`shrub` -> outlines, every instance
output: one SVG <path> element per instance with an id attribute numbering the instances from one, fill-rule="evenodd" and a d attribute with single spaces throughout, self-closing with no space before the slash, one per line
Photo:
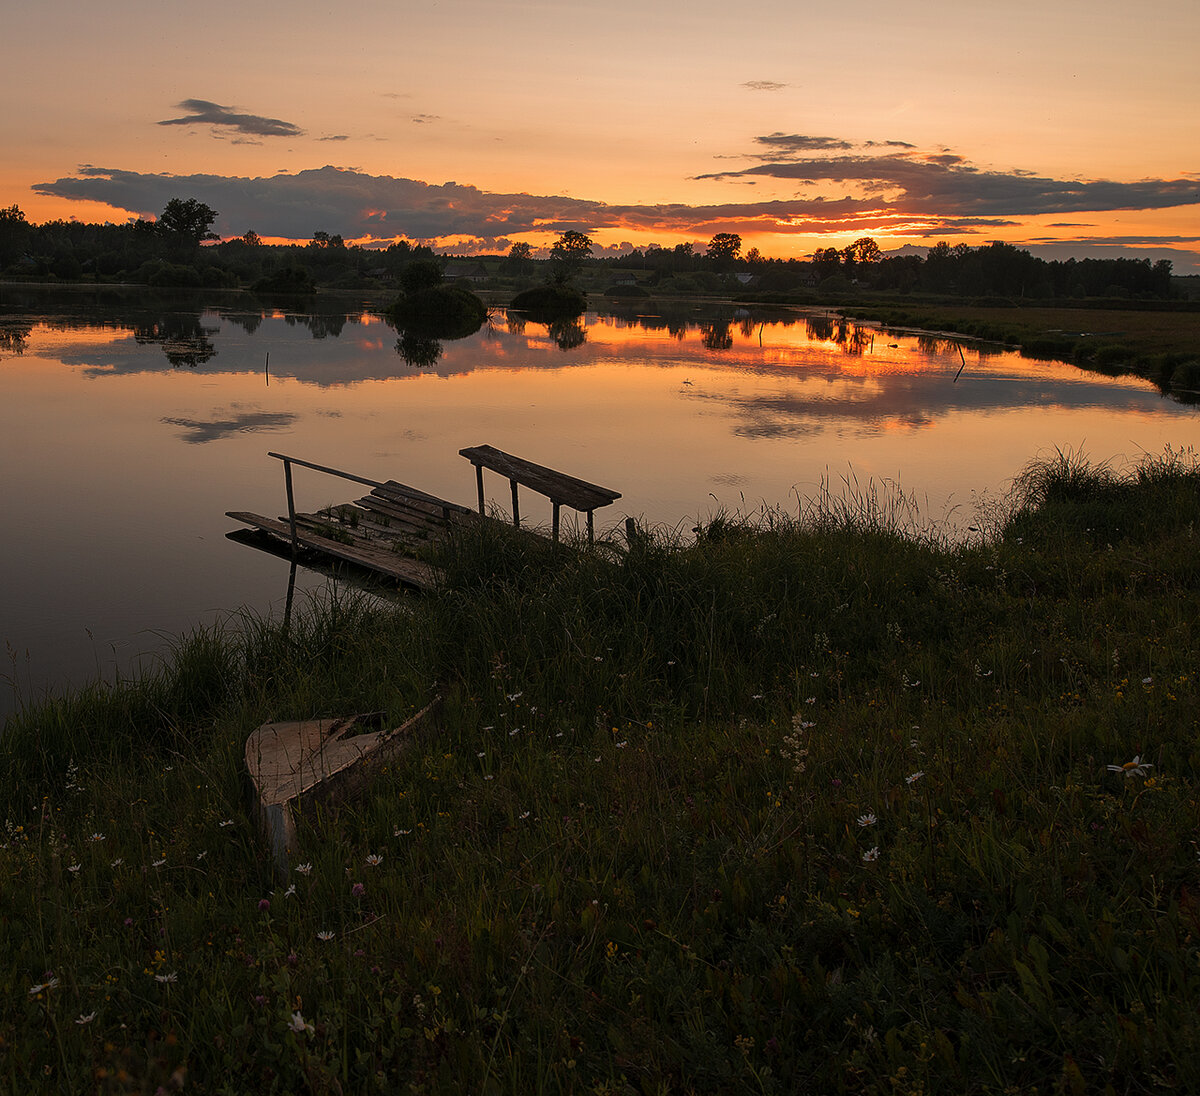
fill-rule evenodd
<path id="1" fill-rule="evenodd" d="M 509 309 L 526 312 L 538 322 L 548 322 L 553 319 L 580 315 L 586 310 L 587 300 L 583 293 L 572 287 L 548 284 L 532 288 L 517 294 L 510 303 Z"/>
<path id="2" fill-rule="evenodd" d="M 472 334 L 480 328 L 487 316 L 487 307 L 480 298 L 465 288 L 455 285 L 434 285 L 398 298 L 389 311 L 389 315 L 398 327 L 436 338 L 461 338 Z"/>

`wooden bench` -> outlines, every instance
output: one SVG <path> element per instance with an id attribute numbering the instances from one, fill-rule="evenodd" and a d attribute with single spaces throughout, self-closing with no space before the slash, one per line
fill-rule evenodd
<path id="1" fill-rule="evenodd" d="M 518 485 L 523 485 L 549 498 L 553 506 L 552 539 L 558 542 L 560 506 L 564 504 L 586 515 L 589 544 L 594 540 L 593 515 L 594 510 L 612 503 L 622 496 L 619 492 L 579 479 L 504 452 L 488 444 L 461 449 L 460 454 L 468 459 L 476 469 L 479 511 L 484 514 L 485 506 L 483 471 L 485 467 L 508 478 L 511 486 L 513 524 L 520 526 Z"/>

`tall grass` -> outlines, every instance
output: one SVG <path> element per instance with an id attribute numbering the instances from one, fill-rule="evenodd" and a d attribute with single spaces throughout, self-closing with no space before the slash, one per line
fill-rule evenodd
<path id="1" fill-rule="evenodd" d="M 284 625 L 256 618 L 186 638 L 156 673 L 20 713 L 0 740 L 4 949 L 0 954 L 0 1089 L 76 1092 L 980 1092 L 1187 1091 L 1199 1086 L 1196 940 L 1200 931 L 1197 651 L 1199 468 L 1190 453 L 1169 453 L 1122 474 L 1064 453 L 1028 471 L 992 535 L 966 545 L 905 527 L 894 499 L 825 497 L 797 515 L 716 516 L 691 535 L 641 528 L 585 553 L 486 524 L 466 533 L 445 555 L 445 590 L 390 606 L 334 591 Z M 247 733 L 262 721 L 384 710 L 397 724 L 437 691 L 447 700 L 441 725 L 394 762 L 362 801 L 306 821 L 288 880 L 276 882 L 244 809 L 241 752 Z"/>

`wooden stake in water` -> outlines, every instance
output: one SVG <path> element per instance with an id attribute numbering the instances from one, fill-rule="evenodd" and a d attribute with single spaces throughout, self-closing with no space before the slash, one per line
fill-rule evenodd
<path id="1" fill-rule="evenodd" d="M 958 378 L 965 367 L 965 356 L 963 352 L 961 344 L 959 344 L 958 347 L 962 364 L 959 371 L 957 372 L 953 383 L 956 383 Z"/>

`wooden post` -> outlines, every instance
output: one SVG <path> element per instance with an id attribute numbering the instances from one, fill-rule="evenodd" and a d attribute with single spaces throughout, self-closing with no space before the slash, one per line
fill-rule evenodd
<path id="1" fill-rule="evenodd" d="M 475 464 L 477 483 L 479 514 L 485 513 L 485 500 L 483 482 L 483 469 L 482 464 Z"/>
<path id="2" fill-rule="evenodd" d="M 518 528 L 520 523 L 518 497 L 518 484 L 516 479 L 510 479 L 512 502 L 513 522 Z"/>
<path id="3" fill-rule="evenodd" d="M 290 460 L 284 459 L 285 484 L 288 510 L 293 559 L 298 553 L 298 545 L 291 464 Z"/>
<path id="4" fill-rule="evenodd" d="M 593 511 L 591 510 L 586 511 L 587 521 L 588 543 L 592 546 L 594 537 L 593 526 Z"/>
<path id="5" fill-rule="evenodd" d="M 559 537 L 560 502 L 552 500 L 553 504 L 552 517 L 552 539 L 554 543 L 558 543 Z"/>

